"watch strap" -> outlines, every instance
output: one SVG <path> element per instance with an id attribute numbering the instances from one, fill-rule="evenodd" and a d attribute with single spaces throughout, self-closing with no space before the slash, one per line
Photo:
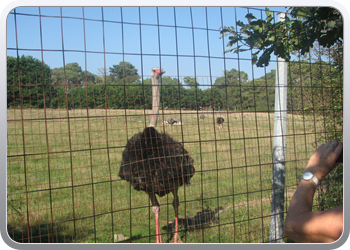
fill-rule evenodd
<path id="1" fill-rule="evenodd" d="M 299 183 L 302 179 L 308 181 L 312 180 L 317 186 L 319 182 L 319 181 L 317 177 L 314 175 L 313 175 L 311 179 L 304 179 L 303 176 L 304 175 L 302 175 L 299 181 Z"/>
<path id="2" fill-rule="evenodd" d="M 317 186 L 319 182 L 317 177 L 314 175 L 313 176 L 311 179 L 313 182 L 314 180 L 314 182 Z"/>

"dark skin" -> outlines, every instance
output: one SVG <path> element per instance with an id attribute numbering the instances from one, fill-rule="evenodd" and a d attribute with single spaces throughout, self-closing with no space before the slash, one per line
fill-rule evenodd
<path id="1" fill-rule="evenodd" d="M 300 243 L 328 243 L 336 241 L 341 235 L 343 231 L 343 207 L 338 207 L 324 211 L 318 212 L 312 212 L 312 206 L 313 198 L 316 188 L 316 184 L 312 181 L 307 181 L 302 179 L 290 203 L 290 207 L 285 220 L 284 233 L 288 238 Z M 304 171 L 313 173 L 319 180 L 324 177 L 335 168 L 337 159 L 343 148 L 343 144 L 335 140 L 334 141 L 325 143 L 318 147 L 314 154 L 311 157 Z"/>

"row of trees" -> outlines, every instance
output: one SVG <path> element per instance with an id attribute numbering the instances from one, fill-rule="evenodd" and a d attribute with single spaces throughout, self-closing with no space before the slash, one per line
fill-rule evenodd
<path id="1" fill-rule="evenodd" d="M 110 68 L 108 77 L 99 76 L 82 70 L 78 63 L 69 63 L 63 68 L 55 68 L 51 70 L 49 66 L 30 56 L 23 56 L 18 59 L 8 56 L 7 61 L 8 76 L 7 80 L 8 88 L 7 101 L 8 107 L 41 108 L 45 107 L 50 108 L 104 108 L 111 108 L 150 109 L 152 104 L 151 97 L 151 78 L 141 79 L 136 68 L 129 62 L 122 62 Z M 202 89 L 195 78 L 188 76 L 183 78 L 184 85 L 178 78 L 166 76 L 162 77 L 162 83 L 160 89 L 162 106 L 171 109 L 179 109 L 183 107 L 193 110 L 201 108 L 214 108 L 224 110 L 242 110 L 250 109 L 260 111 L 272 111 L 274 107 L 275 79 L 276 73 L 274 69 L 261 78 L 248 81 L 248 76 L 245 72 L 232 69 L 224 72 L 223 76 L 216 79 L 212 88 Z M 338 72 L 335 67 L 327 63 L 310 63 L 304 61 L 289 62 L 289 89 L 288 94 L 289 110 L 299 111 L 312 110 L 321 108 L 327 98 L 330 98 L 329 93 L 333 83 L 338 82 Z"/>

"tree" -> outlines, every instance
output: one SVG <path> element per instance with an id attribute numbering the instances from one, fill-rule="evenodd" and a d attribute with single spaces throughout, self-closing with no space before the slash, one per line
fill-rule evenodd
<path id="1" fill-rule="evenodd" d="M 274 22 L 273 13 L 266 9 L 266 20 L 258 19 L 253 14 L 247 14 L 248 25 L 240 21 L 236 22 L 240 29 L 236 31 L 234 27 L 227 27 L 225 26 L 221 28 L 221 37 L 228 36 L 229 41 L 227 45 L 229 47 L 237 46 L 224 51 L 225 53 L 230 52 L 238 53 L 247 50 L 256 49 L 257 51 L 253 53 L 253 63 L 259 67 L 268 66 L 272 53 L 279 57 L 283 58 L 289 61 L 291 57 L 291 53 L 296 51 L 303 55 L 309 52 L 316 41 L 322 46 L 329 48 L 337 43 L 342 45 L 343 37 L 343 23 L 341 13 L 333 8 L 323 7 L 292 7 L 287 10 L 291 11 L 286 16 L 284 21 Z M 240 41 L 240 45 L 235 45 Z M 258 54 L 262 53 L 258 59 Z"/>
<path id="2" fill-rule="evenodd" d="M 237 53 L 249 50 L 254 50 L 253 57 L 253 63 L 259 67 L 268 66 L 272 54 L 290 61 L 293 54 L 299 57 L 308 56 L 310 66 L 313 70 L 307 74 L 315 74 L 319 73 L 318 79 L 322 81 L 322 93 L 318 92 L 316 88 L 321 86 L 317 84 L 307 85 L 304 77 L 304 85 L 298 87 L 308 88 L 311 92 L 322 96 L 323 99 L 329 101 L 333 109 L 325 118 L 324 125 L 327 130 L 323 139 L 331 140 L 333 136 L 342 140 L 342 130 L 343 120 L 342 110 L 343 106 L 342 100 L 343 94 L 343 20 L 341 14 L 338 10 L 327 7 L 292 7 L 288 9 L 288 13 L 283 21 L 274 22 L 273 13 L 266 9 L 266 20 L 258 19 L 251 14 L 245 15 L 249 23 L 245 24 L 241 21 L 236 22 L 240 28 L 236 31 L 234 27 L 221 27 L 221 37 L 228 36 L 229 41 L 227 46 L 232 48 L 225 51 L 225 53 L 232 52 Z M 325 64 L 319 59 L 325 55 L 329 57 L 331 64 L 326 66 L 329 68 L 327 75 L 324 74 Z M 316 55 L 316 59 L 320 63 L 311 64 L 311 57 Z M 307 95 L 308 102 L 313 103 L 312 95 Z M 294 71 L 302 74 L 303 68 L 299 71 L 294 68 Z M 324 115 L 328 114 L 321 110 L 318 111 Z M 313 111 L 316 112 L 315 106 Z M 301 107 L 304 109 L 309 107 Z"/>
<path id="3" fill-rule="evenodd" d="M 67 63 L 65 67 L 55 68 L 52 71 L 52 78 L 55 83 L 59 83 L 60 84 L 64 83 L 71 84 L 81 84 L 83 79 L 82 69 L 81 68 L 78 63 L 74 62 L 76 63 Z"/>
<path id="4" fill-rule="evenodd" d="M 239 71 L 233 68 L 229 71 L 227 69 L 224 73 L 224 76 L 217 78 L 214 83 L 214 86 L 238 86 L 248 81 L 248 74 L 242 71 Z"/>
<path id="5" fill-rule="evenodd" d="M 58 84 L 62 85 L 66 87 L 66 92 L 68 93 L 70 89 L 86 83 L 89 84 L 96 84 L 96 81 L 98 77 L 94 74 L 88 71 L 83 71 L 81 67 L 78 63 L 74 62 L 73 63 L 69 63 L 65 65 L 65 67 L 56 68 L 52 69 L 51 74 L 51 80 L 53 84 Z M 67 84 L 66 86 L 64 85 Z"/>
<path id="6" fill-rule="evenodd" d="M 192 88 L 198 88 L 199 84 L 196 79 L 189 76 L 187 76 L 183 78 L 184 83 L 189 87 Z"/>
<path id="7" fill-rule="evenodd" d="M 31 56 L 22 55 L 19 59 L 9 56 L 7 58 L 7 103 L 8 107 L 18 107 L 21 101 L 24 108 L 29 107 L 43 107 L 44 103 L 43 95 L 44 87 L 50 83 L 50 67 L 46 64 L 39 60 Z M 48 92 L 48 86 L 45 89 L 46 96 L 46 100 L 50 99 Z"/>
<path id="8" fill-rule="evenodd" d="M 8 82 L 18 82 L 18 75 L 20 75 L 21 83 L 24 84 L 35 84 L 36 82 L 43 83 L 43 74 L 49 75 L 50 71 L 50 67 L 46 64 L 44 64 L 39 60 L 29 55 L 28 56 L 22 55 L 17 62 L 17 58 L 10 56 L 7 57 L 7 64 Z M 49 79 L 46 77 L 44 83 L 47 84 L 49 83 Z M 13 73 L 16 72 L 16 74 Z"/>
<path id="9" fill-rule="evenodd" d="M 133 83 L 139 80 L 141 78 L 140 77 L 137 72 L 139 71 L 135 68 L 135 66 L 128 62 L 123 62 L 121 61 L 118 65 L 114 65 L 111 67 L 109 69 L 110 76 L 111 76 L 114 82 L 116 82 L 120 80 L 126 81 L 126 83 Z"/>
<path id="10" fill-rule="evenodd" d="M 97 69 L 98 74 L 97 74 L 95 78 L 96 78 L 96 82 L 102 84 L 104 84 L 106 81 L 106 84 L 111 84 L 111 77 L 109 76 L 109 72 L 107 68 L 103 67 L 101 67 Z"/>

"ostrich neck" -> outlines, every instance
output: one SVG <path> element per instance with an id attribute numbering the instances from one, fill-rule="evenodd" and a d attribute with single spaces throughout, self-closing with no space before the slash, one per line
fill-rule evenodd
<path id="1" fill-rule="evenodd" d="M 159 110 L 159 101 L 160 97 L 159 88 L 159 81 L 155 75 L 153 78 L 152 76 L 152 114 L 150 124 L 149 126 L 152 127 L 156 127 Z"/>

